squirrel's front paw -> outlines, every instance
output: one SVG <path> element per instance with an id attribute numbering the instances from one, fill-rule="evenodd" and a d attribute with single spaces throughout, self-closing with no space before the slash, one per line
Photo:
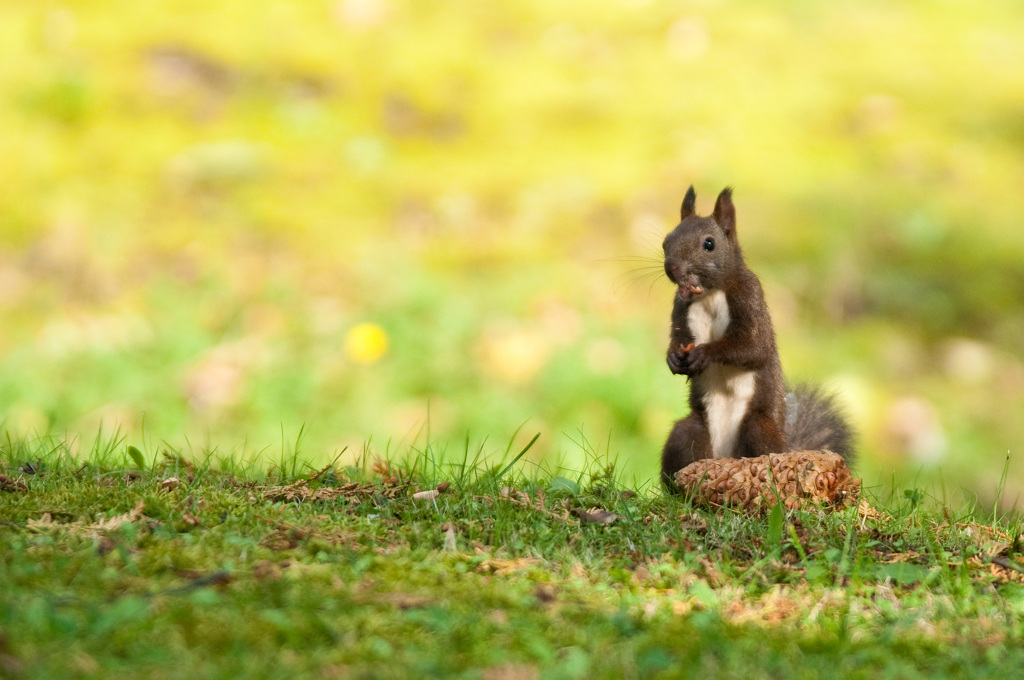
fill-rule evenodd
<path id="1" fill-rule="evenodd" d="M 710 357 L 705 345 L 698 345 L 684 355 L 687 363 L 686 372 L 689 375 L 697 375 L 706 369 L 711 362 Z"/>
<path id="2" fill-rule="evenodd" d="M 672 350 L 667 353 L 667 363 L 672 373 L 678 375 L 680 374 L 687 375 L 687 354 L 680 350 Z"/>

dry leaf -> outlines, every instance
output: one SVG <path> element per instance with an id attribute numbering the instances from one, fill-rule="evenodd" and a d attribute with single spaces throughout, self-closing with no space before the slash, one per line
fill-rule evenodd
<path id="1" fill-rule="evenodd" d="M 302 542 L 306 540 L 310 534 L 310 530 L 302 527 L 281 526 L 276 529 L 260 540 L 259 544 L 273 551 L 282 551 L 294 549 Z"/>
<path id="2" fill-rule="evenodd" d="M 101 534 L 117 530 L 124 524 L 133 522 L 146 517 L 143 513 L 146 501 L 140 500 L 133 509 L 126 513 L 89 524 L 83 522 L 61 523 L 55 522 L 49 512 L 43 514 L 40 519 L 29 519 L 26 524 L 27 529 L 35 531 L 41 531 L 54 529 L 67 531 L 73 534 L 94 538 L 98 538 Z"/>
<path id="3" fill-rule="evenodd" d="M 574 508 L 570 511 L 584 523 L 589 523 L 610 524 L 621 518 L 619 515 L 603 509 L 597 508 L 592 508 L 588 511 L 581 508 Z"/>
<path id="4" fill-rule="evenodd" d="M 143 516 L 143 511 L 145 506 L 145 502 L 140 500 L 133 509 L 123 514 L 89 525 L 88 529 L 108 531 L 119 529 L 122 524 L 136 521 Z"/>
<path id="5" fill-rule="evenodd" d="M 540 563 L 539 559 L 523 557 L 514 559 L 492 558 L 482 561 L 478 566 L 476 571 L 486 573 L 495 573 L 502 576 L 507 576 L 517 571 L 522 570 Z"/>
<path id="6" fill-rule="evenodd" d="M 4 474 L 0 474 L 0 490 L 12 492 L 19 491 L 27 491 L 27 486 L 19 480 L 16 480 Z"/>
<path id="7" fill-rule="evenodd" d="M 275 581 L 281 578 L 282 574 L 282 570 L 276 563 L 270 560 L 264 559 L 256 563 L 253 571 L 253 575 L 256 580 L 261 581 L 270 580 Z"/>
<path id="8" fill-rule="evenodd" d="M 370 484 L 361 485 L 355 482 L 351 482 L 337 487 L 323 486 L 316 488 L 310 488 L 308 479 L 303 479 L 288 485 L 267 487 L 259 486 L 255 488 L 261 492 L 264 499 L 272 501 L 306 501 L 333 500 L 340 498 L 351 498 L 364 499 L 376 496 L 381 496 L 392 499 L 405 495 L 408 484 L 390 486 L 382 489 Z"/>
<path id="9" fill-rule="evenodd" d="M 538 489 L 536 493 L 536 498 L 533 498 L 524 492 L 516 490 L 511 487 L 503 487 L 499 493 L 499 498 L 530 509 L 536 510 L 553 518 L 564 521 L 568 518 L 568 511 L 563 508 L 560 513 L 549 510 L 546 506 L 546 496 L 542 490 Z M 480 497 L 486 501 L 490 501 L 489 497 Z"/>
<path id="10" fill-rule="evenodd" d="M 432 490 L 423 491 L 412 494 L 413 499 L 420 501 L 429 500 L 433 500 L 437 498 L 440 494 L 439 490 L 434 489 Z"/>

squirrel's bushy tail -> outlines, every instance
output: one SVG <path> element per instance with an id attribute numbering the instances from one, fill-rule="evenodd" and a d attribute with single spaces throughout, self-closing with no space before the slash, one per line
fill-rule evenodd
<path id="1" fill-rule="evenodd" d="M 786 408 L 785 435 L 788 449 L 792 451 L 809 450 L 829 450 L 842 456 L 851 465 L 853 461 L 854 434 L 836 401 L 835 396 L 816 385 L 803 383 L 798 385 L 786 394 Z"/>

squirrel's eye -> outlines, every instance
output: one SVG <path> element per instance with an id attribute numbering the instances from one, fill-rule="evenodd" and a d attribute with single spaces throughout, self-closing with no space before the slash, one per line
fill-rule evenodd
<path id="1" fill-rule="evenodd" d="M 715 247 L 715 240 L 711 237 L 706 237 L 703 243 L 704 250 L 709 251 L 713 251 Z"/>

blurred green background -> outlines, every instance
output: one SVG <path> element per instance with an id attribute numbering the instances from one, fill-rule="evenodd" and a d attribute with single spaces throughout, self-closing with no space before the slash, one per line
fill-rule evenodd
<path id="1" fill-rule="evenodd" d="M 673 287 L 659 275 L 660 243 L 690 182 L 705 214 L 722 186 L 734 185 L 741 240 L 767 291 L 788 376 L 821 381 L 840 391 L 861 434 L 861 472 L 871 485 L 899 479 L 993 502 L 1009 454 L 1003 504 L 1013 505 L 1024 488 L 1024 236 L 1024 8 L 1018 2 L 592 2 L 367 0 L 61 3 L 11 0 L 0 5 L 0 414 L 11 437 L 47 432 L 75 436 L 84 452 L 101 426 L 156 451 L 165 442 L 191 451 L 275 458 L 301 435 L 301 455 L 314 462 L 346 457 L 447 448 L 447 454 L 516 451 L 541 432 L 527 458 L 577 468 L 606 455 L 639 484 L 653 480 L 663 436 L 684 410 L 685 383 L 663 364 Z"/>

